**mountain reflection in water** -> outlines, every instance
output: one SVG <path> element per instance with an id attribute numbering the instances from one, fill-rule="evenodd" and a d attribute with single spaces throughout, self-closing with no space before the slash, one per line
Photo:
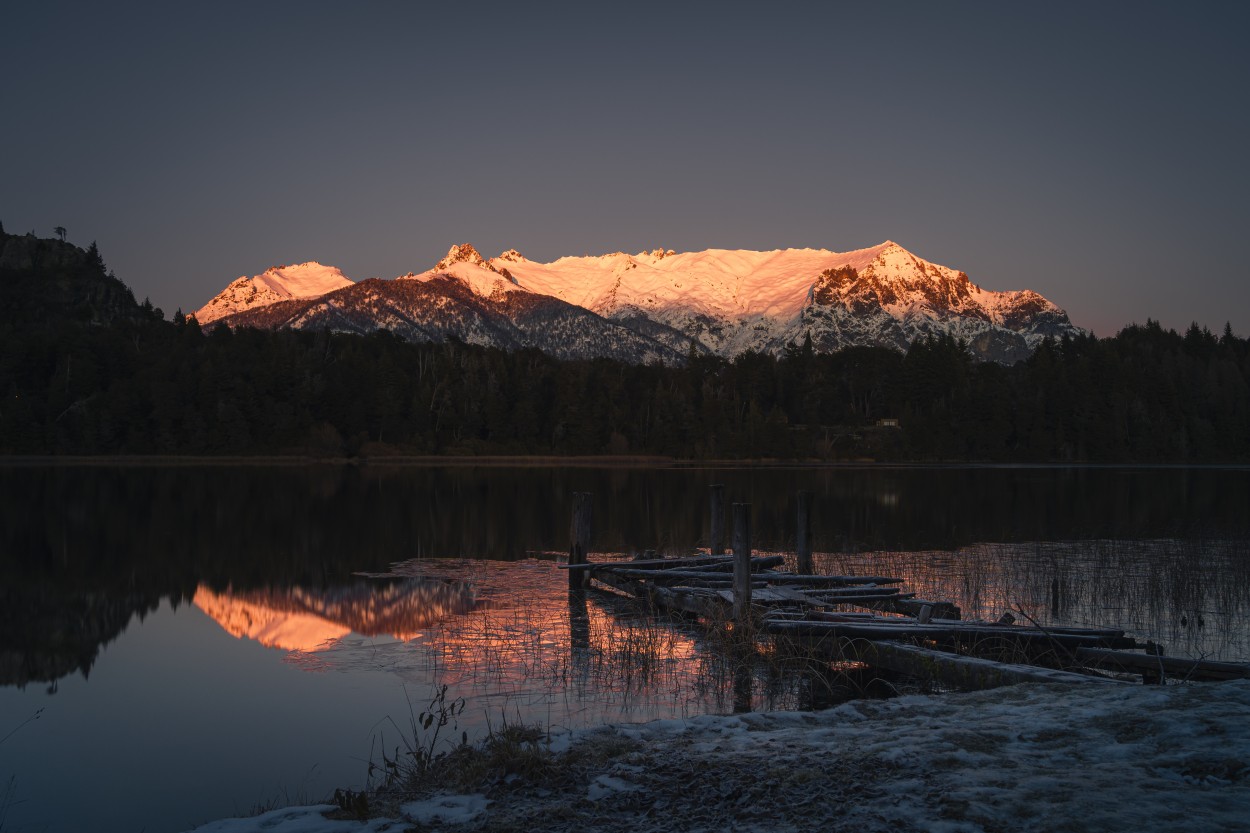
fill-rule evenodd
<path id="1" fill-rule="evenodd" d="M 236 637 L 254 640 L 267 647 L 306 652 L 323 650 L 351 632 L 370 637 L 389 636 L 403 641 L 418 637 L 423 629 L 451 615 L 467 613 L 476 605 L 475 591 L 468 584 L 418 579 L 386 580 L 362 580 L 353 584 L 319 590 L 300 587 L 217 592 L 204 585 L 197 588 L 192 603 Z"/>
<path id="2" fill-rule="evenodd" d="M 608 594 L 571 595 L 551 553 L 567 552 L 571 494 L 594 493 L 594 558 L 629 557 L 650 549 L 675 556 L 707 544 L 708 485 L 723 484 L 727 501 L 751 503 L 754 546 L 759 553 L 793 551 L 797 490 L 813 493 L 812 539 L 820 572 L 892 574 L 922 596 L 953 600 L 971 617 L 995 618 L 1010 607 L 1042 623 L 1118 626 L 1183 656 L 1245 661 L 1250 651 L 1250 469 L 553 468 L 410 467 L 16 466 L 0 470 L 0 713 L 0 735 L 41 712 L 0 746 L 0 785 L 16 776 L 5 829 L 176 830 L 267 802 L 361 786 L 376 736 L 395 747 L 394 724 L 404 725 L 443 686 L 469 703 L 459 728 L 479 738 L 502 718 L 559 727 L 753 709 L 818 708 L 883 684 L 860 669 L 786 663 L 769 653 L 736 657 L 693 624 Z M 117 801 L 142 782 L 143 801 Z"/>

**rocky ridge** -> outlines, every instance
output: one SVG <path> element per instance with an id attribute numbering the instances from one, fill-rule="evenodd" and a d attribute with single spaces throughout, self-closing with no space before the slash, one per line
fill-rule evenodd
<path id="1" fill-rule="evenodd" d="M 342 284 L 322 295 L 276 297 L 266 281 L 243 287 L 238 280 L 205 306 L 199 320 L 249 326 L 341 329 L 358 333 L 387 328 L 408 339 L 441 341 L 450 338 L 511 349 L 532 346 L 565 358 L 612 357 L 629 361 L 681 360 L 693 350 L 730 358 L 748 350 L 778 354 L 809 336 L 818 352 L 871 344 L 903 350 L 920 337 L 945 334 L 965 340 L 978 358 L 1008 363 L 1027 357 L 1045 339 L 1083 333 L 1060 308 L 1032 290 L 997 292 L 978 287 L 965 273 L 925 261 L 890 240 L 877 246 L 841 253 L 818 249 L 791 249 L 766 252 L 727 250 L 681 253 L 661 248 L 632 255 L 621 252 L 595 257 L 565 257 L 549 263 L 533 262 L 514 249 L 487 260 L 469 243 L 456 244 L 431 269 L 389 281 L 370 280 L 354 285 L 334 269 Z"/>

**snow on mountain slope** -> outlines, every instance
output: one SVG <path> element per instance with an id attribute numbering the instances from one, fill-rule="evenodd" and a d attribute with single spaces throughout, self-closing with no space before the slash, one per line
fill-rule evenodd
<path id="1" fill-rule="evenodd" d="M 491 260 L 492 265 L 504 266 L 524 288 L 584 306 L 601 314 L 612 315 L 627 306 L 650 314 L 678 310 L 722 316 L 763 315 L 782 317 L 796 315 L 802 307 L 812 283 L 822 270 L 848 264 L 860 269 L 888 244 L 846 253 L 815 249 L 790 249 L 765 252 L 715 249 L 681 254 L 661 250 L 633 255 L 617 253 L 596 257 L 565 257 L 546 265 L 530 261 L 516 253 Z"/>
<path id="2" fill-rule="evenodd" d="M 410 273 L 399 277 L 398 280 L 413 280 L 425 282 L 443 276 L 451 276 L 462 282 L 478 295 L 497 299 L 507 292 L 520 291 L 520 287 L 507 268 L 497 267 L 483 258 L 470 243 L 453 245 L 446 256 L 431 269 L 419 274 Z"/>
<path id="3" fill-rule="evenodd" d="M 841 253 L 818 249 L 792 249 L 763 252 L 719 249 L 679 254 L 660 249 L 635 255 L 618 253 L 596 257 L 566 257 L 547 264 L 531 261 L 512 250 L 488 263 L 506 268 L 521 287 L 584 306 L 604 316 L 625 322 L 646 318 L 695 339 L 712 352 L 728 357 L 751 349 L 777 353 L 810 332 L 818 349 L 831 350 L 853 345 L 876 344 L 904 349 L 917 338 L 942 332 L 968 340 L 977 354 L 998 361 L 1013 361 L 1027 355 L 1045 337 L 1079 332 L 1060 309 L 1032 291 L 989 292 L 971 283 L 964 273 L 925 261 L 890 240 L 877 246 Z"/>
<path id="4" fill-rule="evenodd" d="M 226 288 L 197 311 L 194 315 L 202 325 L 217 320 L 224 316 L 286 300 L 313 298 L 353 284 L 338 268 L 311 262 L 271 268 L 261 274 L 250 277 L 243 276 L 230 283 Z"/>
<path id="5" fill-rule="evenodd" d="M 679 362 L 689 353 L 690 340 L 673 331 L 670 338 L 658 338 L 554 297 L 525 292 L 493 272 L 488 272 L 513 289 L 483 284 L 471 270 L 487 271 L 468 263 L 456 263 L 439 273 L 405 276 L 395 280 L 367 280 L 314 299 L 282 301 L 219 318 L 218 323 L 230 326 L 251 326 L 269 329 L 324 329 L 362 334 L 384 329 L 411 341 L 443 342 L 453 338 L 466 343 L 508 349 L 534 347 L 556 357 L 566 359 L 607 357 L 630 363 Z M 455 276 L 458 271 L 468 275 L 470 280 Z"/>
<path id="6" fill-rule="evenodd" d="M 779 352 L 810 335 L 817 350 L 830 351 L 849 346 L 876 345 L 905 349 L 917 339 L 942 333 L 966 340 L 980 358 L 1009 363 L 1028 356 L 1044 338 L 1081 334 L 1060 308 L 1033 291 L 992 292 L 977 286 L 962 272 L 925 261 L 890 240 L 876 246 L 841 253 L 819 248 L 759 251 L 715 249 L 684 254 L 662 249 L 632 255 L 620 252 L 595 257 L 564 257 L 547 264 L 533 261 L 512 249 L 488 261 L 469 243 L 455 245 L 433 268 L 339 297 L 345 283 L 308 281 L 303 285 L 279 281 L 292 267 L 237 281 L 206 307 L 205 323 L 230 315 L 230 322 L 267 326 L 325 326 L 359 332 L 385 327 L 408 338 L 440 340 L 450 335 L 470 342 L 504 347 L 535 346 L 559 356 L 624 355 L 655 358 L 685 357 L 693 344 L 727 358 L 746 351 Z M 294 290 L 312 292 L 331 284 L 334 294 L 296 295 Z M 315 304 L 277 303 L 300 297 L 317 297 Z M 320 266 L 347 283 L 338 271 Z"/>

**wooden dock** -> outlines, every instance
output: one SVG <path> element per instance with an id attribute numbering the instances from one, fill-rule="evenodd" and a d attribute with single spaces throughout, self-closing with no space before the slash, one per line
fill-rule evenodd
<path id="1" fill-rule="evenodd" d="M 920 599 L 903 588 L 901 579 L 883 576 L 812 575 L 807 518 L 810 496 L 799 501 L 800 551 L 796 553 L 799 572 L 785 571 L 786 558 L 780 555 L 754 556 L 750 545 L 749 504 L 733 504 L 733 554 L 720 555 L 723 489 L 712 487 L 713 537 L 709 553 L 685 557 L 603 561 L 589 561 L 589 495 L 577 494 L 571 536 L 574 543 L 568 565 L 570 590 L 589 588 L 628 595 L 659 609 L 695 616 L 711 627 L 729 626 L 745 640 L 767 642 L 780 651 L 800 652 L 832 661 L 852 661 L 968 690 L 1026 682 L 1052 682 L 1113 684 L 1134 681 L 1161 683 L 1169 679 L 1204 681 L 1250 678 L 1250 665 L 1162 656 L 1162 646 L 1139 642 L 1118 629 L 1017 624 L 1009 615 L 996 622 L 963 620 L 959 607 L 948 601 Z"/>

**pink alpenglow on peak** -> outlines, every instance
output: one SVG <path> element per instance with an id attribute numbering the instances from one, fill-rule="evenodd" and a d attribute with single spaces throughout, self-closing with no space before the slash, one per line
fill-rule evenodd
<path id="1" fill-rule="evenodd" d="M 469 287 L 475 294 L 487 297 L 496 297 L 522 289 L 508 269 L 483 258 L 471 243 L 452 245 L 445 257 L 438 261 L 433 268 L 422 273 L 400 276 L 401 280 L 429 281 L 443 277 L 455 278 Z M 528 262 L 512 249 L 519 262 Z"/>
<path id="2" fill-rule="evenodd" d="M 433 267 L 435 271 L 444 270 L 457 263 L 466 263 L 476 266 L 493 270 L 472 244 L 468 243 L 452 245 L 446 256 Z"/>
<path id="3" fill-rule="evenodd" d="M 270 273 L 230 285 L 227 291 L 253 290 L 253 296 L 220 305 L 243 310 L 224 322 L 274 327 L 329 327 L 355 332 L 389 329 L 407 338 L 437 340 L 452 336 L 470 343 L 505 347 L 535 346 L 563 357 L 609 356 L 637 361 L 683 361 L 693 350 L 731 358 L 748 351 L 777 354 L 810 336 L 817 352 L 872 345 L 905 350 L 918 339 L 941 333 L 965 341 L 975 356 L 1008 364 L 1027 357 L 1045 339 L 1084 334 L 1059 307 L 1031 290 L 989 291 L 972 282 L 964 272 L 929 262 L 889 240 L 875 246 L 843 252 L 811 248 L 762 251 L 719 249 L 681 253 L 670 249 L 562 258 L 546 263 L 529 260 L 513 248 L 488 261 L 469 243 L 456 244 L 429 270 L 390 281 L 368 281 L 322 302 L 275 304 L 296 295 L 267 290 Z M 275 305 L 268 311 L 254 309 L 265 304 Z"/>
<path id="4" fill-rule="evenodd" d="M 261 274 L 250 277 L 242 276 L 229 284 L 224 290 L 194 313 L 200 324 L 207 324 L 229 315 L 287 300 L 316 298 L 354 284 L 338 268 L 311 261 L 303 263 L 270 268 Z"/>

